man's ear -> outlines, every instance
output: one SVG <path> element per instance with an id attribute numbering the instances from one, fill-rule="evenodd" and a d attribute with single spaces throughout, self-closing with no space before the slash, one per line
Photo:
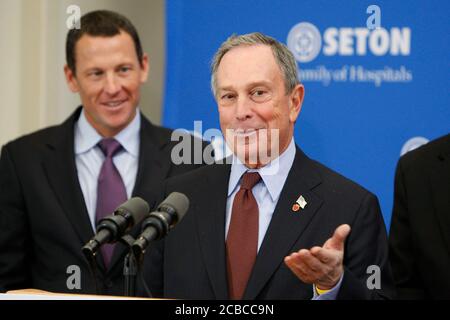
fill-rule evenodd
<path id="1" fill-rule="evenodd" d="M 290 95 L 290 105 L 289 116 L 291 123 L 295 123 L 301 110 L 302 105 L 304 97 L 304 87 L 302 84 L 298 84 L 293 90 L 291 94 Z"/>
<path id="2" fill-rule="evenodd" d="M 149 73 L 149 59 L 147 54 L 145 52 L 142 57 L 142 61 L 140 65 L 141 69 L 141 80 L 140 78 L 141 83 L 145 83 L 147 81 Z"/>
<path id="3" fill-rule="evenodd" d="M 75 75 L 66 63 L 66 65 L 64 66 L 64 70 L 66 81 L 70 90 L 75 93 L 78 92 L 79 92 L 79 88 L 77 80 Z"/>

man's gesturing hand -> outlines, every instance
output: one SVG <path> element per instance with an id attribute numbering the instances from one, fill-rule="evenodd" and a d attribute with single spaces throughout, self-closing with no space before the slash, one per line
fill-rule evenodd
<path id="1" fill-rule="evenodd" d="M 322 247 L 315 246 L 309 250 L 303 249 L 288 256 L 284 260 L 286 264 L 299 279 L 306 283 L 315 284 L 318 289 L 325 290 L 331 289 L 337 284 L 343 273 L 343 266 L 344 246 L 345 240 L 350 232 L 350 226 L 346 224 L 342 224 L 336 229 L 332 237 L 327 240 Z"/>

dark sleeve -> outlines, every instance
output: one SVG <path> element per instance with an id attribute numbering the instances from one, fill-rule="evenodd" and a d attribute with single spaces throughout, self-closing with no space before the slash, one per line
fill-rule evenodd
<path id="1" fill-rule="evenodd" d="M 344 277 L 337 298 L 346 300 L 355 299 L 391 299 L 394 295 L 394 289 L 390 267 L 388 260 L 388 243 L 385 225 L 377 198 L 372 193 L 367 193 L 363 199 L 355 219 L 351 226 L 351 232 L 348 237 L 345 247 L 344 256 Z"/>
<path id="2" fill-rule="evenodd" d="M 30 247 L 26 208 L 24 202 L 21 185 L 17 176 L 16 170 L 7 146 L 2 149 L 0 160 L 0 291 L 4 291 L 30 287 L 29 276 L 29 272 L 26 267 L 27 263 L 27 251 Z"/>
<path id="3" fill-rule="evenodd" d="M 394 201 L 389 239 L 390 259 L 394 278 L 398 293 L 398 297 L 402 299 L 424 299 L 424 293 L 421 280 L 418 276 L 417 268 L 414 262 L 414 255 L 412 245 L 412 238 L 408 212 L 407 193 L 404 178 L 404 173 L 401 159 L 397 166 L 395 178 L 394 191 Z"/>

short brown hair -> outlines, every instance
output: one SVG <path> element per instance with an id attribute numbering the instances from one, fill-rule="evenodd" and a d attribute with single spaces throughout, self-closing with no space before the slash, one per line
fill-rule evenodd
<path id="1" fill-rule="evenodd" d="M 67 64 L 71 71 L 76 74 L 75 46 L 79 39 L 85 34 L 92 36 L 97 36 L 112 37 L 119 34 L 122 31 L 129 34 L 133 40 L 137 56 L 140 64 L 142 65 L 143 52 L 140 40 L 136 29 L 132 23 L 124 16 L 115 12 L 106 10 L 98 10 L 87 13 L 81 17 L 80 24 L 80 29 L 75 28 L 68 31 L 66 42 L 66 58 Z"/>

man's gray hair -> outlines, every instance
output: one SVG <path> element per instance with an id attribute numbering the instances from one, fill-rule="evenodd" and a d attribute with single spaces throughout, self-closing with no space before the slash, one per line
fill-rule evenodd
<path id="1" fill-rule="evenodd" d="M 296 61 L 293 55 L 286 46 L 275 39 L 271 37 L 258 32 L 241 35 L 232 34 L 226 41 L 222 43 L 220 47 L 214 55 L 211 65 L 211 87 L 214 97 L 216 97 L 217 89 L 217 70 L 223 57 L 226 53 L 234 48 L 241 46 L 266 45 L 271 47 L 274 57 L 284 76 L 286 94 L 291 93 L 295 86 L 300 83 L 298 79 L 298 74 Z"/>

